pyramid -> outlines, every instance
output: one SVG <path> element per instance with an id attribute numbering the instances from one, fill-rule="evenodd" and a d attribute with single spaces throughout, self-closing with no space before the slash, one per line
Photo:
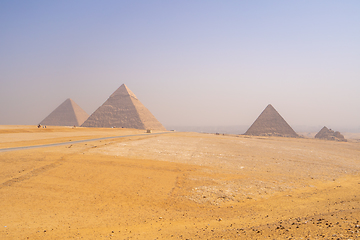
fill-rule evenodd
<path id="1" fill-rule="evenodd" d="M 80 126 L 89 116 L 84 110 L 75 103 L 72 99 L 68 98 L 59 106 L 52 112 L 40 123 L 41 125 L 60 126 Z"/>
<path id="2" fill-rule="evenodd" d="M 341 133 L 337 131 L 334 132 L 333 130 L 329 129 L 325 126 L 315 135 L 315 138 L 331 140 L 340 141 L 347 141 Z"/>
<path id="3" fill-rule="evenodd" d="M 281 116 L 270 103 L 265 109 L 246 132 L 245 135 L 268 136 L 272 136 L 293 137 L 299 137 L 296 133 Z"/>
<path id="4" fill-rule="evenodd" d="M 151 113 L 137 98 L 134 93 L 130 91 L 124 83 L 106 100 L 104 104 L 97 109 L 82 125 L 82 127 L 109 127 L 126 128 L 145 129 L 162 130 L 166 130 L 165 128 Z"/>

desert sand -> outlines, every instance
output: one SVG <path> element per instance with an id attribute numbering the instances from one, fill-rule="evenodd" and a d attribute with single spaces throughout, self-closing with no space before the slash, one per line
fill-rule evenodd
<path id="1" fill-rule="evenodd" d="M 145 130 L 58 127 L 38 128 L 34 126 L 0 126 L 0 149 L 7 148 L 66 142 L 111 136 L 138 135 L 134 136 L 32 149 L 0 152 L 0 239 L 236 239 L 360 239 L 360 143 L 355 141 L 339 142 L 316 139 L 204 134 L 197 133 L 167 132 L 159 135 L 145 134 Z"/>

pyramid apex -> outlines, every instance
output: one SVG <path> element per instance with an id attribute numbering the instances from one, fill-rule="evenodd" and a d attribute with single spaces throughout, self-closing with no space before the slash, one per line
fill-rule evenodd
<path id="1" fill-rule="evenodd" d="M 122 96 L 130 96 L 137 99 L 136 95 L 124 84 L 123 84 L 109 97 L 119 96 L 117 95 Z"/>

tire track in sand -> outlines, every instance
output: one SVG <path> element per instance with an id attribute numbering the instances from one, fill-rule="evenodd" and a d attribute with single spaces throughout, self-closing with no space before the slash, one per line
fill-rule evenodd
<path id="1" fill-rule="evenodd" d="M 127 137 L 131 137 L 147 135 L 151 135 L 166 134 L 171 132 L 160 132 L 158 133 L 151 133 L 137 134 L 129 135 L 113 136 L 100 138 L 88 139 L 74 141 L 70 141 L 57 143 L 47 144 L 41 145 L 25 146 L 21 147 L 5 148 L 0 148 L 0 152 L 6 152 L 10 151 L 23 150 L 36 148 L 51 147 L 64 145 L 80 143 L 87 142 L 104 140 L 109 139 L 122 138 Z"/>
<path id="2" fill-rule="evenodd" d="M 57 161 L 41 167 L 35 169 L 19 177 L 15 177 L 0 184 L 0 189 L 4 188 L 5 187 L 9 187 L 13 185 L 15 183 L 21 182 L 37 176 L 43 173 L 60 165 L 61 165 L 61 160 L 64 158 L 61 158 L 61 159 Z"/>

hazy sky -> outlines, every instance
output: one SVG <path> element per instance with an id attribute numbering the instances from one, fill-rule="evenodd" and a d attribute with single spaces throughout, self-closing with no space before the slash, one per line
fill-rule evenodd
<path id="1" fill-rule="evenodd" d="M 185 125 L 250 125 L 270 102 L 291 126 L 327 126 L 333 128 L 360 129 L 360 0 L 336 1 L 264 1 L 112 1 L 15 1 L 0 1 L 0 124 L 37 124 L 66 99 L 71 98 L 89 114 L 95 111 L 121 84 L 125 83 L 164 126 Z"/>

